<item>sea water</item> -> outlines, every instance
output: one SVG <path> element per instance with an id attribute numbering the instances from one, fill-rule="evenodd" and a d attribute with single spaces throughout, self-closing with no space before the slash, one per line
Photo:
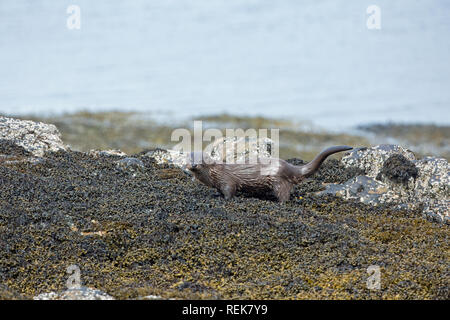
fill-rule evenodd
<path id="1" fill-rule="evenodd" d="M 0 0 L 0 114 L 59 114 L 83 110 L 96 111 L 114 110 L 143 112 L 150 115 L 166 115 L 170 118 L 194 117 L 198 115 L 223 113 L 277 117 L 306 121 L 330 129 L 348 128 L 360 124 L 385 121 L 450 124 L 450 2 L 446 0 L 377 0 L 373 1 L 355 0 L 138 0 L 129 1 L 92 0 Z M 379 28 L 367 27 L 373 12 L 367 10 L 372 4 L 377 7 Z M 75 11 L 67 10 L 74 5 L 79 9 L 78 26 L 74 28 L 68 23 Z"/>

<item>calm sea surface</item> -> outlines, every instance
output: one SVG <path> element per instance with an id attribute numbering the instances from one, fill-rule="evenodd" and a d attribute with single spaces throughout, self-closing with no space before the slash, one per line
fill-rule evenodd
<path id="1" fill-rule="evenodd" d="M 387 121 L 450 124 L 450 0 L 370 0 L 282 0 L 241 0 L 134 0 L 130 1 L 92 0 L 0 0 L 0 114 L 57 114 L 81 110 L 100 111 L 108 110 L 135 111 L 178 118 L 203 114 L 231 113 L 236 114 L 273 116 L 309 121 L 316 125 L 335 129 L 346 128 L 362 123 Z M 366 8 L 373 3 L 381 8 L 381 30 L 368 30 Z M 81 8 L 81 29 L 73 30 L 67 29 L 67 7 L 74 4 Z"/>

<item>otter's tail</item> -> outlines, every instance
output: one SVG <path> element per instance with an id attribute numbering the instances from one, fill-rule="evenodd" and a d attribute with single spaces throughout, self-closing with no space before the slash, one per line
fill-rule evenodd
<path id="1" fill-rule="evenodd" d="M 325 159 L 332 154 L 353 149 L 352 147 L 348 146 L 335 146 L 328 148 L 323 151 L 319 154 L 311 161 L 305 165 L 299 167 L 299 172 L 301 176 L 305 177 L 310 175 L 314 173 L 320 166 Z"/>

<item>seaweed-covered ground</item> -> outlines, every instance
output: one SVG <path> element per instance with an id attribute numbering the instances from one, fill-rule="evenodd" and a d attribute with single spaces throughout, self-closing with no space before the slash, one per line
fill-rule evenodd
<path id="1" fill-rule="evenodd" d="M 124 157 L 68 151 L 49 153 L 38 162 L 16 162 L 29 156 L 21 147 L 8 144 L 1 146 L 2 153 L 8 153 L 14 161 L 0 160 L 0 298 L 30 298 L 44 292 L 65 290 L 67 277 L 66 268 L 73 264 L 80 266 L 82 285 L 102 290 L 116 298 L 123 299 L 157 295 L 163 298 L 256 299 L 449 299 L 449 267 L 448 226 L 425 219 L 419 212 L 394 210 L 387 206 L 375 207 L 331 197 L 318 197 L 313 193 L 323 188 L 323 183 L 342 182 L 359 173 L 356 169 L 343 169 L 336 160 L 327 160 L 312 180 L 297 186 L 289 202 L 281 204 L 270 200 L 241 195 L 230 201 L 225 201 L 216 191 L 191 180 L 182 170 L 168 166 L 160 166 L 142 153 L 133 156 L 141 161 L 121 161 Z M 372 265 L 380 266 L 381 273 L 381 290 L 368 290 L 366 282 L 368 277 L 367 268 Z"/>

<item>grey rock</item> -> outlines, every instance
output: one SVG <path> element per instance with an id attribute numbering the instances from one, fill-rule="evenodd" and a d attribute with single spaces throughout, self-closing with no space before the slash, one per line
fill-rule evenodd
<path id="1" fill-rule="evenodd" d="M 235 163 L 248 161 L 249 158 L 256 157 L 266 158 L 271 156 L 271 152 L 274 145 L 272 140 L 268 138 L 235 137 L 230 138 L 217 139 L 203 150 L 212 159 L 216 162 L 229 162 L 229 160 L 234 161 Z M 181 168 L 185 166 L 190 160 L 190 156 L 186 153 L 175 150 L 164 150 L 158 149 L 147 152 L 145 156 L 153 158 L 159 165 L 165 163 L 174 165 Z"/>
<path id="2" fill-rule="evenodd" d="M 26 120 L 22 120 L 5 117 L 0 116 L 0 139 L 9 140 L 22 147 L 35 156 L 42 157 L 46 151 L 52 151 L 67 150 L 68 147 L 62 142 L 60 134 L 55 125 Z"/>
<path id="3" fill-rule="evenodd" d="M 226 162 L 228 163 L 232 161 L 236 163 L 245 162 L 251 157 L 256 157 L 267 158 L 271 157 L 271 152 L 275 142 L 268 138 L 259 138 L 249 137 L 226 137 L 216 140 L 205 148 L 205 152 L 214 160 L 217 162 Z"/>
<path id="4" fill-rule="evenodd" d="M 326 189 L 319 194 L 331 194 L 343 197 L 346 199 L 355 199 L 367 204 L 376 205 L 392 201 L 399 198 L 396 193 L 389 189 L 389 186 L 370 177 L 362 175 L 353 178 L 342 184 L 329 184 Z"/>
<path id="5" fill-rule="evenodd" d="M 157 149 L 148 152 L 143 156 L 148 157 L 153 159 L 159 164 L 171 164 L 181 168 L 182 167 L 183 167 L 187 164 L 189 157 L 186 153 L 181 152 L 174 150 L 168 150 Z"/>
<path id="6" fill-rule="evenodd" d="M 417 161 L 415 163 L 419 170 L 419 176 L 415 183 L 415 195 L 419 201 L 424 202 L 424 213 L 437 217 L 447 222 L 450 222 L 450 166 L 446 159 L 428 157 Z"/>
<path id="7" fill-rule="evenodd" d="M 141 297 L 136 300 L 165 300 L 165 299 L 158 295 L 146 295 L 148 296 Z M 174 299 L 170 299 L 168 300 L 172 300 Z"/>
<path id="8" fill-rule="evenodd" d="M 102 291 L 95 289 L 87 287 L 82 287 L 78 288 L 69 289 L 61 292 L 55 292 L 43 293 L 33 297 L 33 300 L 114 300 L 114 298 L 106 293 Z"/>
<path id="9" fill-rule="evenodd" d="M 129 171 L 134 172 L 140 171 L 145 168 L 145 166 L 143 162 L 139 159 L 130 157 L 127 157 L 118 161 L 117 162 L 117 166 L 121 169 L 125 171 Z"/>
<path id="10" fill-rule="evenodd" d="M 386 203 L 396 204 L 399 208 L 414 208 L 423 207 L 423 213 L 446 223 L 450 223 L 450 193 L 449 188 L 450 184 L 449 165 L 447 161 L 443 159 L 429 157 L 418 160 L 411 151 L 395 145 L 380 145 L 370 148 L 358 148 L 343 157 L 342 162 L 346 167 L 357 167 L 365 171 L 366 176 L 358 176 L 342 184 L 330 184 L 320 194 L 332 194 L 349 199 L 356 199 L 364 203 L 375 205 Z M 401 179 L 395 179 L 387 173 L 386 164 L 393 159 L 403 162 L 405 168 L 397 167 L 395 174 Z"/>
<path id="11" fill-rule="evenodd" d="M 126 156 L 128 155 L 120 150 L 114 150 L 110 149 L 112 150 L 91 150 L 89 151 L 89 155 L 91 155 L 97 158 L 103 156 L 109 157 L 116 156 L 121 157 Z"/>
<path id="12" fill-rule="evenodd" d="M 381 170 L 383 166 L 385 161 L 394 154 L 398 154 L 402 155 L 407 159 L 412 161 L 416 159 L 414 153 L 409 150 L 397 145 L 380 145 L 369 148 L 355 148 L 342 158 L 342 163 L 347 167 L 357 167 L 365 171 L 366 175 L 370 177 L 376 177 Z"/>

